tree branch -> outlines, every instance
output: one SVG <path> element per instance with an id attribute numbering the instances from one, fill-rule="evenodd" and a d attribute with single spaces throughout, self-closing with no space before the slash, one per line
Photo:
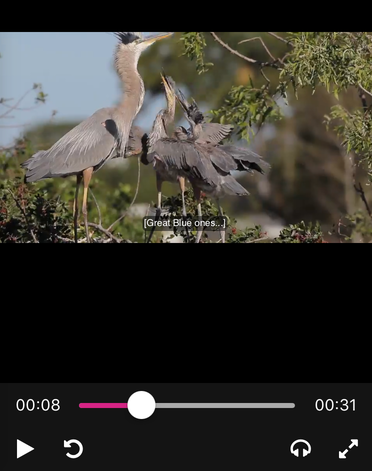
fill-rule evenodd
<path id="1" fill-rule="evenodd" d="M 25 210 L 19 202 L 18 200 L 10 188 L 8 188 L 8 191 L 12 197 L 15 203 L 23 215 L 25 219 L 27 225 L 31 235 L 34 241 L 34 243 L 38 243 L 38 241 L 32 229 L 30 222 L 28 218 Z"/>
<path id="2" fill-rule="evenodd" d="M 357 192 L 365 206 L 366 209 L 371 219 L 372 219 L 372 212 L 368 202 L 363 188 L 360 182 L 359 181 L 358 187 L 354 182 L 354 187 L 356 192 Z"/>
<path id="3" fill-rule="evenodd" d="M 231 53 L 250 63 L 260 65 L 258 66 L 265 67 L 272 67 L 276 69 L 280 69 L 280 67 L 276 63 L 280 60 L 276 60 L 272 62 L 264 62 L 254 59 L 248 57 L 240 53 L 234 49 L 230 47 L 227 43 L 223 42 L 216 34 L 215 32 L 209 32 L 212 36 L 220 45 L 226 49 Z"/>
<path id="4" fill-rule="evenodd" d="M 239 42 L 238 44 L 242 44 L 248 42 L 256 40 L 260 41 L 262 45 L 268 54 L 273 60 L 274 61 L 276 61 L 276 59 L 271 53 L 267 46 L 261 37 L 253 37 L 255 38 L 250 38 Z"/>
<path id="5" fill-rule="evenodd" d="M 266 33 L 277 39 L 293 47 L 294 46 L 292 42 L 288 40 L 284 39 L 286 38 L 281 37 L 275 33 L 273 32 L 268 32 Z"/>
<path id="6" fill-rule="evenodd" d="M 116 237 L 109 231 L 105 229 L 100 225 L 93 223 L 89 223 L 88 221 L 88 226 L 94 228 L 94 229 L 99 231 L 104 234 L 109 238 L 113 240 L 117 243 L 121 243 L 122 241 L 122 240 Z M 82 227 L 85 224 L 81 224 Z"/>

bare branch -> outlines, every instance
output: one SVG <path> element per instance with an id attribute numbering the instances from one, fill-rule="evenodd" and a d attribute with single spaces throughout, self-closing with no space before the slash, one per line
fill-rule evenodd
<path id="1" fill-rule="evenodd" d="M 255 38 L 250 38 L 239 42 L 238 44 L 240 44 L 256 40 L 260 41 L 262 45 L 270 57 L 275 61 L 276 61 L 276 59 L 271 53 L 267 46 L 261 37 L 253 37 Z"/>
<path id="2" fill-rule="evenodd" d="M 88 223 L 88 226 L 94 228 L 94 229 L 99 231 L 104 234 L 109 238 L 113 240 L 117 243 L 121 243 L 122 241 L 122 240 L 114 236 L 110 231 L 105 229 L 100 225 L 98 225 L 94 223 Z M 81 224 L 81 226 L 84 226 L 84 224 Z"/>
<path id="3" fill-rule="evenodd" d="M 362 89 L 359 86 L 359 96 L 361 100 L 363 108 L 365 113 L 368 111 L 368 104 L 366 98 L 366 96 Z"/>
<path id="4" fill-rule="evenodd" d="M 25 92 L 25 94 L 13 105 L 8 107 L 8 110 L 0 116 L 0 118 L 4 118 L 5 117 L 12 111 L 18 109 L 19 104 L 21 103 L 30 92 L 34 90 L 34 88 L 32 88 Z M 2 104 L 5 106 L 7 106 L 8 105 L 4 105 L 4 101 Z"/>
<path id="5" fill-rule="evenodd" d="M 273 32 L 268 32 L 266 33 L 277 39 L 293 47 L 294 46 L 292 42 L 280 36 Z"/>
<path id="6" fill-rule="evenodd" d="M 30 223 L 25 210 L 19 202 L 18 200 L 10 188 L 8 188 L 8 191 L 12 197 L 15 203 L 22 213 L 24 217 L 29 230 L 32 237 L 34 241 L 34 243 L 38 243 L 38 241 L 33 231 Z"/>
<path id="7" fill-rule="evenodd" d="M 249 244 L 250 243 L 254 243 L 266 240 L 270 239 L 269 238 L 268 236 L 264 236 L 264 237 L 257 239 L 245 242 L 245 243 Z"/>
<path id="8" fill-rule="evenodd" d="M 97 210 L 99 218 L 99 226 L 102 226 L 102 220 L 100 208 L 96 199 L 92 190 L 91 189 L 90 187 L 89 189 L 91 194 L 93 198 L 96 205 Z"/>
<path id="9" fill-rule="evenodd" d="M 366 209 L 371 219 L 372 219 L 372 212 L 368 202 L 363 188 L 360 182 L 359 181 L 358 187 L 354 182 L 354 187 L 356 192 L 357 192 L 365 206 Z"/>
<path id="10" fill-rule="evenodd" d="M 215 40 L 219 43 L 226 49 L 233 54 L 251 63 L 258 64 L 260 64 L 260 62 L 254 59 L 248 57 L 231 48 L 228 44 L 223 42 L 216 34 L 215 32 L 210 32 L 210 33 Z"/>
<path id="11" fill-rule="evenodd" d="M 252 64 L 256 64 L 262 67 L 271 67 L 280 70 L 282 69 L 278 66 L 277 62 L 282 62 L 282 60 L 278 59 L 275 60 L 271 62 L 264 62 L 245 56 L 229 46 L 228 44 L 224 42 L 217 36 L 215 32 L 209 32 L 212 36 L 220 45 L 226 49 L 231 53 Z"/>
<path id="12" fill-rule="evenodd" d="M 372 97 L 372 93 L 367 90 L 360 84 L 358 84 L 358 86 L 362 92 L 363 92 L 371 97 Z"/>

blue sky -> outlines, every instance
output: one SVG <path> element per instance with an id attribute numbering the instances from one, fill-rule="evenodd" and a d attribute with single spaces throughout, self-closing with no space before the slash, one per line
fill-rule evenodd
<path id="1" fill-rule="evenodd" d="M 5 104 L 12 105 L 35 83 L 42 83 L 44 93 L 48 94 L 46 103 L 30 111 L 12 111 L 7 117 L 0 120 L 0 146 L 10 145 L 14 139 L 26 128 L 18 126 L 25 124 L 33 125 L 50 120 L 53 110 L 59 111 L 53 121 L 81 121 L 103 107 L 115 105 L 121 93 L 120 84 L 113 68 L 113 56 L 117 39 L 111 34 L 102 32 L 88 33 L 25 32 L 21 33 L 9 33 L 0 32 L 0 98 L 14 98 Z M 136 123 L 146 128 L 150 126 L 154 117 L 151 109 L 147 116 L 139 114 Z M 22 109 L 35 106 L 35 93 L 30 93 L 21 104 Z M 153 110 L 155 114 L 162 105 L 161 98 L 154 103 Z M 7 109 L 0 103 L 0 117 Z"/>

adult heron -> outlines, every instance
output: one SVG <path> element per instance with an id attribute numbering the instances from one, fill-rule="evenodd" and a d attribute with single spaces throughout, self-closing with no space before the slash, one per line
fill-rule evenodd
<path id="1" fill-rule="evenodd" d="M 119 41 L 116 49 L 115 58 L 116 70 L 123 85 L 123 94 L 120 104 L 114 107 L 101 109 L 75 127 L 64 136 L 47 151 L 40 151 L 21 165 L 26 169 L 25 182 L 34 182 L 49 178 L 60 177 L 64 178 L 75 175 L 77 179 L 73 210 L 74 216 L 74 222 L 75 242 L 77 242 L 78 205 L 79 188 L 83 180 L 84 191 L 82 209 L 84 219 L 87 241 L 89 243 L 89 236 L 87 212 L 87 198 L 89 185 L 93 174 L 101 168 L 109 160 L 118 156 L 124 158 L 133 121 L 142 107 L 145 93 L 144 83 L 137 69 L 138 62 L 142 52 L 155 42 L 169 36 L 174 33 L 154 33 L 146 37 L 142 37 L 142 33 L 130 32 L 118 32 L 114 33 Z"/>

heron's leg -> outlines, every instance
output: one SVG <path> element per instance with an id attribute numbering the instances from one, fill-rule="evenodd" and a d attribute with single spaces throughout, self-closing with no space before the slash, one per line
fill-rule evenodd
<path id="1" fill-rule="evenodd" d="M 161 179 L 157 173 L 156 175 L 156 181 L 157 185 L 158 197 L 157 208 L 155 216 L 155 221 L 158 221 L 161 215 L 162 194 L 161 190 L 163 181 Z M 147 243 L 150 243 L 154 233 L 155 227 L 153 227 L 148 238 Z"/>
<path id="2" fill-rule="evenodd" d="M 226 234 L 225 230 L 224 230 L 220 231 L 220 232 L 222 243 L 225 243 Z M 223 216 L 222 208 L 221 208 L 219 199 L 217 199 L 217 203 L 219 211 L 219 214 L 222 218 Z"/>
<path id="3" fill-rule="evenodd" d="M 193 187 L 194 195 L 195 199 L 197 203 L 197 206 L 198 218 L 200 222 L 202 217 L 201 198 L 201 191 L 197 188 Z M 197 235 L 195 243 L 199 243 L 201 239 L 203 231 L 201 227 L 197 232 Z"/>
<path id="4" fill-rule="evenodd" d="M 77 174 L 77 179 L 75 192 L 75 196 L 73 204 L 73 208 L 74 228 L 74 233 L 75 243 L 79 242 L 78 241 L 77 228 L 78 230 L 78 218 L 79 214 L 78 205 L 78 200 L 79 190 L 81 183 L 82 179 L 82 175 L 80 173 L 78 176 Z"/>
<path id="5" fill-rule="evenodd" d="M 163 182 L 159 176 L 157 175 L 156 181 L 157 185 L 158 199 L 158 205 L 157 203 L 158 211 L 159 209 L 161 214 L 162 200 L 162 186 Z"/>
<path id="6" fill-rule="evenodd" d="M 82 211 L 84 216 L 84 220 L 86 233 L 87 243 L 91 242 L 90 241 L 89 236 L 88 219 L 87 214 L 87 202 L 88 190 L 90 182 L 92 177 L 93 171 L 93 167 L 91 167 L 83 171 L 83 183 L 84 187 L 83 202 Z"/>
<path id="7" fill-rule="evenodd" d="M 185 221 L 187 218 L 187 213 L 185 201 L 185 178 L 180 176 L 178 180 L 180 188 L 182 197 L 182 214 Z M 190 237 L 190 236 L 188 227 L 186 225 L 186 235 L 188 241 Z"/>
<path id="8" fill-rule="evenodd" d="M 179 184 L 181 192 L 182 198 L 182 203 L 183 207 L 182 212 L 183 217 L 186 218 L 187 216 L 187 214 L 185 202 L 185 178 L 183 177 L 179 177 Z"/>

